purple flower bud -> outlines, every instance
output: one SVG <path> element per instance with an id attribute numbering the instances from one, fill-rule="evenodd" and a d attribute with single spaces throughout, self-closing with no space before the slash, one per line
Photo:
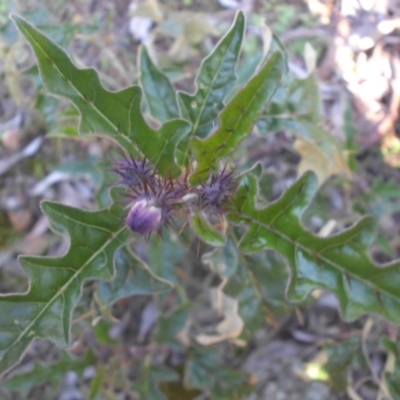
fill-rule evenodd
<path id="1" fill-rule="evenodd" d="M 162 214 L 162 210 L 158 207 L 154 206 L 148 199 L 142 199 L 135 202 L 131 208 L 126 219 L 126 222 L 129 228 L 133 231 L 142 234 L 146 234 L 150 233 L 156 229 L 159 225 L 161 220 Z"/>
<path id="2" fill-rule="evenodd" d="M 208 208 L 217 212 L 221 212 L 221 210 L 225 204 L 229 201 L 235 188 L 235 181 L 233 175 L 233 171 L 229 172 L 226 172 L 225 167 L 222 171 L 211 175 L 211 177 L 209 181 L 201 186 L 199 192 L 201 203 L 202 208 Z"/>

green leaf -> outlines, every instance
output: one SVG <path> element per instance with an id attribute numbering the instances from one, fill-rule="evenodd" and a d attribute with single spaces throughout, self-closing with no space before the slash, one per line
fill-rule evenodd
<path id="1" fill-rule="evenodd" d="M 175 233 L 168 230 L 163 231 L 163 237 L 161 241 L 154 235 L 148 243 L 147 253 L 147 257 L 144 261 L 148 264 L 148 267 L 152 272 L 156 276 L 172 283 L 176 283 L 178 281 L 178 277 L 176 273 L 176 268 L 187 251 L 186 249 L 179 240 Z"/>
<path id="2" fill-rule="evenodd" d="M 397 183 L 393 180 L 385 182 L 381 177 L 377 177 L 369 191 L 362 196 L 362 198 L 366 203 L 363 212 L 367 212 L 372 213 L 375 217 L 379 218 L 392 213 L 400 211 L 400 204 L 399 200 L 400 196 L 400 192 Z"/>
<path id="3" fill-rule="evenodd" d="M 185 382 L 188 387 L 211 391 L 212 395 L 212 399 L 237 399 L 246 397 L 238 395 L 238 391 L 246 391 L 245 375 L 242 371 L 221 365 L 219 353 L 215 347 L 210 347 L 206 348 L 193 348 L 185 368 Z M 227 391 L 231 392 L 229 397 L 223 396 Z"/>
<path id="4" fill-rule="evenodd" d="M 268 249 L 274 249 L 286 257 L 291 273 L 288 288 L 289 300 L 297 302 L 302 300 L 315 288 L 319 287 L 331 291 L 337 295 L 345 320 L 353 320 L 366 312 L 375 312 L 396 323 L 400 323 L 400 263 L 396 262 L 388 265 L 376 265 L 369 256 L 369 250 L 375 237 L 376 227 L 372 218 L 365 217 L 352 227 L 337 235 L 325 238 L 318 237 L 302 226 L 301 219 L 302 215 L 309 205 L 317 189 L 318 183 L 314 173 L 307 172 L 278 200 L 263 208 L 257 208 L 255 194 L 257 186 L 255 178 L 250 177 L 246 184 L 239 187 L 238 205 L 241 217 L 249 228 L 241 240 L 240 249 L 245 253 L 253 253 Z M 247 198 L 242 195 L 244 191 L 248 192 Z"/>
<path id="5" fill-rule="evenodd" d="M 65 173 L 69 175 L 73 178 L 78 177 L 90 177 L 93 181 L 96 186 L 100 186 L 102 179 L 102 172 L 97 162 L 89 159 L 85 161 L 75 161 L 57 165 L 53 167 L 53 170 L 56 171 Z"/>
<path id="6" fill-rule="evenodd" d="M 213 251 L 206 253 L 202 256 L 202 262 L 207 265 L 217 273 L 221 276 L 225 278 L 230 278 L 236 274 L 237 272 L 239 261 L 239 256 L 237 247 L 234 241 L 230 238 L 228 238 L 225 245 L 223 247 L 215 249 Z"/>
<path id="7" fill-rule="evenodd" d="M 44 364 L 37 362 L 35 362 L 32 370 L 26 373 L 18 374 L 14 375 L 10 378 L 1 383 L 2 388 L 12 390 L 12 389 L 25 392 L 30 390 L 33 387 L 42 383 L 50 381 L 55 387 L 59 387 L 66 373 L 72 370 L 80 375 L 83 374 L 85 368 L 94 364 L 95 359 L 92 353 L 89 351 L 83 359 L 74 359 L 69 356 L 63 351 L 61 360 L 59 362 L 50 364 Z"/>
<path id="8" fill-rule="evenodd" d="M 146 47 L 142 47 L 139 55 L 140 63 L 140 79 L 145 96 L 152 116 L 162 122 L 166 122 L 171 119 L 179 118 L 180 113 L 174 88 L 169 80 L 154 64 L 148 53 Z"/>
<path id="9" fill-rule="evenodd" d="M 328 355 L 328 361 L 323 365 L 323 369 L 328 373 L 329 377 L 328 379 L 330 384 L 336 391 L 340 392 L 345 391 L 348 385 L 350 369 L 354 362 L 354 360 L 362 355 L 361 346 L 361 336 L 353 336 L 348 339 L 337 343 L 328 343 L 323 346 Z"/>
<path id="10" fill-rule="evenodd" d="M 180 91 L 179 98 L 183 117 L 189 120 L 193 126 L 190 134 L 203 138 L 207 136 L 214 127 L 216 118 L 224 106 L 223 101 L 234 85 L 236 79 L 235 72 L 235 66 L 239 57 L 240 49 L 243 38 L 245 25 L 245 19 L 242 12 L 238 12 L 235 20 L 230 30 L 221 40 L 217 45 L 214 50 L 202 63 L 196 79 L 197 91 L 192 95 Z"/>
<path id="11" fill-rule="evenodd" d="M 197 234 L 204 242 L 209 244 L 215 247 L 219 247 L 224 246 L 225 242 L 225 238 L 223 234 L 212 227 L 200 214 L 196 214 L 196 215 L 192 217 L 192 226 L 194 230 Z"/>
<path id="12" fill-rule="evenodd" d="M 69 239 L 70 245 L 66 254 L 59 258 L 49 257 L 20 257 L 20 262 L 30 282 L 30 288 L 25 294 L 0 295 L 0 362 L 0 373 L 4 372 L 19 360 L 32 340 L 37 337 L 45 338 L 64 348 L 69 346 L 72 313 L 81 295 L 81 289 L 84 282 L 89 279 L 111 279 L 114 274 L 114 252 L 124 244 L 131 234 L 125 226 L 122 206 L 116 205 L 110 208 L 94 212 L 85 211 L 56 203 L 44 201 L 42 205 L 42 211 L 48 217 L 51 228 Z"/>
<path id="13" fill-rule="evenodd" d="M 102 366 L 98 366 L 95 377 L 92 379 L 89 392 L 88 395 L 88 400 L 96 400 L 101 390 L 102 386 L 105 376 L 105 372 Z"/>
<path id="14" fill-rule="evenodd" d="M 350 99 L 346 96 L 344 96 L 343 103 L 344 112 L 343 115 L 343 131 L 345 135 L 345 148 L 349 153 L 349 167 L 353 172 L 357 167 L 358 161 L 357 163 L 356 155 L 359 151 L 359 146 L 357 142 L 357 138 L 359 132 L 353 117 L 351 104 L 350 103 Z"/>
<path id="15" fill-rule="evenodd" d="M 167 400 L 167 398 L 159 388 L 159 384 L 163 382 L 168 382 L 175 381 L 179 379 L 178 373 L 171 369 L 159 366 L 149 364 L 144 367 L 143 375 L 138 383 L 134 385 L 133 389 L 139 392 L 141 400 Z"/>
<path id="16" fill-rule="evenodd" d="M 323 120 L 323 116 L 322 101 L 320 95 L 320 91 L 318 82 L 318 78 L 315 74 L 311 74 L 310 76 L 304 79 L 292 79 L 289 85 L 286 101 L 287 111 L 298 118 L 306 120 L 310 123 L 316 124 Z"/>
<path id="17" fill-rule="evenodd" d="M 231 101 L 222 112 L 220 116 L 220 125 L 217 131 L 211 136 L 203 140 L 196 137 L 192 138 L 191 143 L 193 151 L 198 161 L 198 167 L 196 173 L 192 175 L 193 182 L 203 181 L 207 178 L 210 169 L 216 169 L 218 160 L 231 154 L 236 148 L 241 141 L 251 134 L 254 125 L 267 102 L 271 99 L 279 84 L 284 65 L 281 53 L 276 52 L 269 59 L 265 65 Z"/>
<path id="18" fill-rule="evenodd" d="M 110 336 L 110 332 L 113 326 L 113 324 L 111 321 L 103 319 L 95 319 L 96 322 L 93 327 L 93 331 L 95 335 L 97 341 L 98 341 L 103 344 L 110 345 L 116 345 L 120 344 L 118 340 L 114 339 Z"/>
<path id="19" fill-rule="evenodd" d="M 157 332 L 155 336 L 155 342 L 161 344 L 166 345 L 170 348 L 174 348 L 178 350 L 182 350 L 182 343 L 179 341 L 177 336 L 179 332 L 183 330 L 189 316 L 189 303 L 183 303 L 176 307 L 170 312 L 166 315 L 163 315 L 158 321 L 157 328 Z"/>
<path id="20" fill-rule="evenodd" d="M 228 238 L 225 246 L 205 254 L 201 260 L 227 281 L 224 287 L 225 294 L 238 300 L 239 306 L 239 314 L 245 323 L 244 333 L 246 337 L 251 337 L 256 329 L 267 319 L 272 323 L 275 315 L 283 316 L 291 310 L 285 298 L 285 290 L 288 274 L 282 259 L 276 252 L 263 252 L 259 254 L 244 256 L 240 254 L 234 240 Z"/>
<path id="21" fill-rule="evenodd" d="M 110 306 L 115 302 L 123 298 L 135 295 L 139 295 L 155 293 L 166 290 L 171 289 L 172 285 L 153 274 L 147 265 L 132 253 L 126 249 L 122 249 L 117 252 L 115 260 L 116 266 L 116 274 L 112 282 L 99 282 L 97 289 L 98 299 L 106 306 Z"/>
<path id="22" fill-rule="evenodd" d="M 400 397 L 400 353 L 397 342 L 385 336 L 382 340 L 382 344 L 388 355 L 384 372 L 384 381 L 389 392 L 393 399 L 396 399 Z"/>
<path id="23" fill-rule="evenodd" d="M 264 252 L 259 254 L 242 257 L 238 265 L 238 269 L 236 273 L 228 282 L 224 290 L 226 294 L 239 300 L 239 313 L 245 323 L 243 334 L 246 340 L 250 339 L 256 330 L 266 321 L 272 324 L 276 323 L 276 319 L 290 314 L 291 307 L 286 300 L 285 295 L 285 290 L 288 277 L 288 273 L 283 261 L 279 256 L 271 252 Z"/>
<path id="24" fill-rule="evenodd" d="M 36 55 L 43 81 L 50 93 L 64 97 L 72 101 L 79 111 L 81 116 L 79 131 L 83 134 L 87 133 L 108 134 L 133 156 L 137 155 L 136 145 L 142 153 L 158 166 L 158 172 L 165 176 L 179 176 L 182 170 L 175 162 L 175 149 L 177 145 L 190 131 L 190 124 L 186 121 L 178 119 L 166 122 L 158 131 L 149 127 L 141 112 L 141 101 L 142 93 L 139 86 L 132 86 L 118 92 L 107 91 L 101 84 L 97 72 L 93 69 L 78 69 L 64 51 L 43 34 L 19 16 L 13 15 L 13 19 L 20 30 L 30 43 Z"/>

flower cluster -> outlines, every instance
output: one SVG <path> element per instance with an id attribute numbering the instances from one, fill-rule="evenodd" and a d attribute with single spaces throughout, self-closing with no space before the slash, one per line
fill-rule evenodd
<path id="1" fill-rule="evenodd" d="M 232 171 L 228 173 L 225 168 L 221 171 L 212 175 L 207 182 L 197 187 L 190 186 L 186 175 L 177 179 L 166 179 L 157 175 L 156 170 L 147 159 L 137 160 L 130 158 L 125 158 L 113 163 L 112 171 L 120 177 L 118 184 L 126 186 L 128 196 L 130 200 L 129 210 L 126 220 L 126 224 L 133 232 L 148 235 L 156 231 L 160 234 L 163 226 L 170 225 L 173 218 L 176 214 L 184 212 L 189 213 L 196 209 L 200 209 L 208 212 L 221 214 L 225 212 L 236 186 Z"/>

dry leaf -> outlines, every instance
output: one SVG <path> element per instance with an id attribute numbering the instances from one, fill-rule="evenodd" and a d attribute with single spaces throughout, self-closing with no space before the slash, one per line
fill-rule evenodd
<path id="1" fill-rule="evenodd" d="M 201 334 L 197 335 L 196 339 L 199 344 L 206 346 L 214 344 L 226 340 L 234 340 L 238 338 L 242 332 L 245 323 L 238 313 L 238 301 L 235 299 L 226 295 L 222 291 L 226 282 L 225 279 L 219 287 L 210 291 L 212 304 L 213 308 L 217 310 L 224 318 L 216 327 L 217 334 L 213 335 L 205 334 Z"/>
<path id="2" fill-rule="evenodd" d="M 307 72 L 307 76 L 311 75 L 315 70 L 316 69 L 317 61 L 317 54 L 315 50 L 309 42 L 308 41 L 305 45 L 304 50 L 304 58 L 306 66 Z"/>
<path id="3" fill-rule="evenodd" d="M 263 22 L 261 26 L 261 34 L 263 42 L 263 57 L 264 59 L 270 50 L 272 41 L 272 31 L 270 27 L 267 24 L 265 20 L 263 20 Z"/>
<path id="4" fill-rule="evenodd" d="M 132 17 L 141 17 L 148 18 L 158 23 L 163 22 L 163 14 L 160 6 L 157 0 L 146 0 L 139 5 L 135 2 L 132 2 L 129 9 L 129 15 Z"/>
<path id="5" fill-rule="evenodd" d="M 299 152 L 301 156 L 301 160 L 298 169 L 299 176 L 309 169 L 315 172 L 318 178 L 318 180 L 320 187 L 330 176 L 337 174 L 343 174 L 347 176 L 351 175 L 347 162 L 347 154 L 344 152 L 340 152 L 337 148 L 332 146 L 332 155 L 328 156 L 321 147 L 303 137 L 297 137 L 294 146 L 295 150 Z"/>
<path id="6" fill-rule="evenodd" d="M 220 37 L 220 31 L 208 20 L 210 19 L 205 13 L 181 12 L 168 17 L 168 22 L 176 27 L 176 32 L 170 32 L 171 35 L 175 37 L 175 41 L 169 51 L 169 58 L 178 63 L 184 63 L 196 57 L 198 53 L 197 47 L 206 40 L 207 37 Z M 159 30 L 158 34 L 165 34 L 163 30 Z"/>

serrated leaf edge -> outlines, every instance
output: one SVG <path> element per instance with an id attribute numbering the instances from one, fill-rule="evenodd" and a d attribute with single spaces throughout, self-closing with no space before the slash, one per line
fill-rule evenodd
<path id="1" fill-rule="evenodd" d="M 379 264 L 373 261 L 366 246 L 372 244 L 376 236 L 377 230 L 377 226 L 375 220 L 370 216 L 365 216 L 348 228 L 326 238 L 327 239 L 334 239 L 346 234 L 355 232 L 342 243 L 347 243 L 352 237 L 366 235 L 363 241 L 364 248 L 363 254 L 367 255 L 371 263 L 376 269 L 377 273 L 381 270 L 399 265 L 399 260 L 395 260 L 384 264 Z M 349 276 L 369 287 L 376 297 L 379 304 L 382 304 L 379 298 L 379 292 L 383 293 L 392 299 L 400 302 L 400 296 L 397 298 L 390 292 L 380 287 L 374 286 L 367 280 L 351 271 L 344 269 L 338 264 L 322 255 L 318 252 L 318 258 L 342 273 L 344 277 Z M 311 171 L 307 171 L 298 179 L 305 181 L 300 189 L 304 191 L 304 187 L 308 185 L 313 192 L 307 202 L 307 204 L 301 211 L 298 216 L 302 229 L 317 239 L 323 239 L 318 237 L 301 223 L 301 216 L 310 205 L 317 191 L 318 182 L 315 173 Z M 250 229 L 249 227 L 246 232 L 242 237 L 239 244 L 239 249 L 246 254 L 257 253 L 269 249 L 278 252 L 283 258 L 288 267 L 290 276 L 287 285 L 287 294 L 292 283 L 294 274 L 292 269 L 297 267 L 292 265 L 285 255 L 273 247 L 269 246 L 257 251 L 249 251 L 243 250 L 242 244 L 246 237 Z M 254 222 L 258 225 L 280 237 L 293 245 L 294 249 L 299 248 L 307 254 L 313 256 L 312 251 L 303 245 L 293 240 L 284 234 L 259 220 L 249 217 Z M 254 200 L 255 210 L 261 212 L 267 209 L 272 205 L 278 203 L 286 193 L 286 191 L 281 197 L 262 208 L 258 208 Z M 303 297 L 295 302 L 302 301 L 309 296 L 312 290 L 320 286 L 316 283 Z M 294 196 L 289 204 L 278 213 L 281 214 L 291 206 L 297 198 Z M 341 312 L 345 313 L 344 306 L 338 296 L 341 306 Z M 357 314 L 359 316 L 368 312 L 375 312 L 367 310 Z M 324 251 L 330 247 L 330 245 L 320 250 Z M 256 200 L 258 192 L 258 188 L 254 198 Z M 331 288 L 326 289 L 335 294 Z M 367 228 L 373 232 L 366 232 Z M 272 219 L 274 220 L 279 216 L 277 215 Z M 389 315 L 384 315 L 387 319 Z M 338 246 L 338 243 L 333 244 Z M 295 256 L 297 259 L 297 252 Z"/>
<path id="2" fill-rule="evenodd" d="M 115 134 L 125 142 L 126 148 L 130 150 L 130 154 L 136 154 L 137 152 L 128 137 L 120 132 L 119 128 L 103 114 L 97 108 L 92 101 L 89 102 L 98 115 L 107 120 L 110 126 L 113 126 L 115 130 Z M 39 32 L 46 37 L 48 36 L 44 34 L 31 25 L 26 19 L 16 14 L 12 13 L 10 16 L 20 32 L 25 36 L 28 36 L 32 42 L 35 42 L 37 46 L 46 57 L 47 59 L 46 53 L 36 41 L 32 37 L 28 32 L 23 33 L 23 28 L 21 28 L 20 23 L 26 24 Z M 77 68 L 81 71 L 87 71 L 92 73 L 97 82 L 106 92 L 113 93 L 119 93 L 116 91 L 110 91 L 105 89 L 102 85 L 96 70 L 92 68 Z M 74 91 L 83 101 L 88 102 L 77 89 L 71 84 L 68 78 L 63 75 L 55 63 L 51 60 L 49 60 L 59 72 L 60 75 L 65 77 L 65 79 Z M 64 96 L 53 93 L 48 87 L 42 73 L 40 66 L 38 67 L 43 83 L 47 90 L 52 96 L 63 99 Z M 65 54 L 70 60 L 72 64 L 74 64 L 71 59 L 60 46 L 52 41 L 52 44 Z M 81 126 L 83 116 L 78 108 L 79 118 L 79 126 Z M 141 88 L 137 85 L 130 86 L 127 86 L 124 90 L 131 88 L 138 88 L 141 93 Z M 111 138 L 113 136 L 107 136 Z"/>
<path id="3" fill-rule="evenodd" d="M 21 333 L 7 348 L 12 348 L 20 341 L 23 336 L 30 335 L 29 331 L 37 320 L 42 316 L 44 312 L 48 310 L 50 305 L 58 298 L 70 283 L 81 273 L 94 257 L 95 257 L 107 246 L 114 240 L 127 231 L 127 227 L 124 225 L 115 232 L 112 232 L 112 236 L 84 263 L 80 269 L 75 272 L 72 276 L 56 293 L 51 299 L 37 315 L 24 329 Z M 52 205 L 52 204 L 65 206 L 63 204 L 46 200 L 42 201 L 40 206 L 42 213 L 48 217 L 50 229 L 63 238 L 69 241 L 69 245 L 67 251 L 61 256 L 54 259 L 62 258 L 70 252 L 71 247 L 71 238 L 67 229 L 63 229 L 59 230 L 55 228 L 51 219 L 45 209 L 47 204 Z M 23 255 L 18 257 L 18 261 L 24 270 L 24 263 L 30 259 L 32 260 L 49 259 L 54 258 L 47 256 L 29 256 Z M 28 279 L 28 287 L 27 291 L 20 293 L 18 292 L 14 293 L 0 294 L 0 299 L 12 296 L 25 296 L 29 294 L 31 289 L 31 281 Z M 58 343 L 56 344 L 62 348 L 67 348 L 70 337 L 72 316 L 74 308 L 69 315 L 68 328 L 68 332 L 66 332 L 65 345 Z M 126 243 L 122 242 L 116 249 L 113 255 L 112 266 L 113 264 L 113 272 L 110 281 L 115 274 L 115 252 Z M 80 298 L 82 294 L 82 287 L 85 282 L 94 278 L 88 278 L 83 280 L 80 289 L 78 298 Z M 0 377 L 1 377 L 14 365 L 11 365 L 0 371 Z M 17 362 L 19 362 L 27 351 L 28 347 L 22 352 Z M 42 336 L 37 336 L 33 334 L 31 337 L 32 340 Z M 53 339 L 47 339 L 54 343 L 55 343 Z M 95 213 L 91 211 L 87 211 L 85 212 Z"/>
<path id="4" fill-rule="evenodd" d="M 238 11 L 236 14 L 235 19 L 231 27 L 220 39 L 215 46 L 212 52 L 204 59 L 203 59 L 197 72 L 195 78 L 195 90 L 193 94 L 189 94 L 185 92 L 178 92 L 178 99 L 181 95 L 187 96 L 191 98 L 195 97 L 199 89 L 199 85 L 198 81 L 203 67 L 206 61 L 210 59 L 214 54 L 217 50 L 219 46 L 226 38 L 230 34 L 232 30 L 238 22 L 239 18 L 243 19 L 243 25 L 244 23 L 243 31 L 243 35 L 246 28 L 244 15 L 242 11 Z M 198 112 L 196 120 L 193 123 L 191 134 L 191 136 L 195 134 L 199 125 L 199 122 L 203 113 L 207 101 L 204 101 L 201 106 L 200 111 Z M 211 85 L 207 93 L 206 100 L 208 99 L 212 90 L 213 86 Z M 212 82 L 214 83 L 218 75 L 217 73 L 214 77 Z M 182 106 L 180 101 L 178 101 L 178 105 L 182 111 Z M 219 65 L 218 72 L 223 62 L 223 59 Z M 239 49 L 239 54 L 241 52 Z M 229 48 L 226 50 L 229 51 Z M 235 77 L 236 79 L 236 72 Z"/>

